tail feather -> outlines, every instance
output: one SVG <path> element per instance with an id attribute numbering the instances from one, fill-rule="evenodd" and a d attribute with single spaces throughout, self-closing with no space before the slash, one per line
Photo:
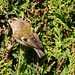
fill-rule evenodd
<path id="1" fill-rule="evenodd" d="M 46 55 L 43 53 L 45 52 L 43 52 L 39 49 L 34 49 L 38 55 L 40 59 L 41 58 Z"/>

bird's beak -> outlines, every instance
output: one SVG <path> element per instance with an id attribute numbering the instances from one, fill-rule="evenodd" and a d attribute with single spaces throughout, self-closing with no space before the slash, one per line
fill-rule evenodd
<path id="1" fill-rule="evenodd" d="M 6 23 L 8 23 L 8 20 L 5 20 Z"/>

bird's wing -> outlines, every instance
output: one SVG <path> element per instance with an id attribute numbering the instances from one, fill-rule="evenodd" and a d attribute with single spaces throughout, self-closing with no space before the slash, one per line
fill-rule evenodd
<path id="1" fill-rule="evenodd" d="M 42 46 L 40 41 L 39 38 L 36 33 L 33 33 L 33 36 L 32 34 L 29 36 L 25 35 L 27 34 L 21 31 L 20 32 L 16 31 L 14 32 L 17 34 L 14 34 L 17 41 L 21 44 L 26 45 L 24 46 L 29 46 L 40 49 Z M 23 43 L 22 44 L 22 42 L 23 42 Z"/>

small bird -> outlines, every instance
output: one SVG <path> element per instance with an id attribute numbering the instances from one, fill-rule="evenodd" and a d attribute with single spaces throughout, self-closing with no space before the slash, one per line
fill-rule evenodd
<path id="1" fill-rule="evenodd" d="M 35 50 L 39 57 L 40 58 L 41 58 L 46 55 L 39 49 L 43 46 L 42 45 L 38 36 L 34 31 L 33 29 L 28 22 L 18 18 L 12 18 L 8 20 L 7 21 L 11 27 L 13 32 L 13 35 L 17 41 L 18 42 L 23 45 L 26 46 L 31 47 Z"/>

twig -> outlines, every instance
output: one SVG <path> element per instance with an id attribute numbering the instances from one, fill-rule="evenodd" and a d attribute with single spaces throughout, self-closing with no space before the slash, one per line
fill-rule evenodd
<path id="1" fill-rule="evenodd" d="M 75 48 L 73 43 L 73 50 L 74 54 L 73 52 L 74 58 L 74 63 L 75 61 Z M 75 66 L 73 66 L 74 72 L 75 74 Z M 73 42 L 74 43 L 75 43 L 74 39 Z"/>
<path id="2" fill-rule="evenodd" d="M 4 34 L 8 33 L 7 32 L 6 27 L 3 23 Z"/>
<path id="3" fill-rule="evenodd" d="M 39 70 L 39 63 L 37 61 L 37 70 Z M 38 75 L 38 73 L 36 74 Z"/>
<path id="4" fill-rule="evenodd" d="M 12 38 L 10 42 L 9 44 L 8 42 L 8 47 L 6 48 L 8 51 L 6 54 L 4 62 L 7 62 L 8 57 L 12 48 L 15 43 L 13 43 L 14 37 L 12 35 Z"/>
<path id="5" fill-rule="evenodd" d="M 58 71 L 59 71 L 63 63 L 66 58 L 66 56 L 65 54 L 57 70 Z"/>
<path id="6" fill-rule="evenodd" d="M 13 46 L 11 43 L 12 42 L 8 43 L 8 47 L 6 48 L 8 51 L 7 53 L 6 51 L 6 55 L 5 58 L 4 63 L 7 62 L 8 57 L 11 50 Z"/>
<path id="7" fill-rule="evenodd" d="M 37 68 L 39 71 L 39 63 L 37 61 Z"/>

